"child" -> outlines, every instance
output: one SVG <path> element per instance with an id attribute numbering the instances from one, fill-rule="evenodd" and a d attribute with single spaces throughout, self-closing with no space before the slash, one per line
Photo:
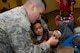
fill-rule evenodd
<path id="1" fill-rule="evenodd" d="M 32 42 L 35 44 L 40 44 L 42 42 L 46 41 L 48 39 L 47 35 L 44 30 L 41 24 L 40 20 L 36 21 L 35 23 L 31 24 L 31 29 L 33 33 L 32 35 L 34 40 L 35 37 L 35 41 Z M 46 35 L 46 36 L 45 37 L 45 35 Z"/>
<path id="2" fill-rule="evenodd" d="M 48 31 L 46 30 L 44 29 L 42 25 L 40 20 L 37 20 L 35 23 L 31 24 L 31 28 L 34 34 L 33 37 L 36 39 L 35 44 L 40 44 L 40 43 L 45 41 L 48 40 L 49 36 L 52 32 L 50 31 L 50 34 L 45 33 Z M 59 30 L 56 30 L 52 33 L 55 33 Z M 56 37 L 59 38 L 59 36 Z M 34 35 L 35 35 L 35 36 L 34 37 Z M 49 32 L 48 32 L 48 33 L 49 33 Z"/>
<path id="3" fill-rule="evenodd" d="M 56 40 L 56 39 L 59 40 L 61 35 L 61 32 L 59 30 L 55 30 L 52 32 L 52 31 L 49 31 L 48 33 L 47 30 L 44 29 L 44 27 L 42 25 L 40 20 L 37 20 L 35 23 L 31 24 L 31 28 L 33 32 L 33 34 L 31 34 L 32 35 L 33 42 L 34 44 L 39 44 L 45 41 L 48 40 L 49 37 L 54 36 Z M 54 44 L 53 48 L 56 48 L 57 46 L 59 44 L 57 43 L 57 45 L 55 45 L 55 43 L 53 43 Z M 54 50 L 50 50 L 50 52 L 54 52 Z M 46 34 L 49 33 L 49 34 Z M 47 33 L 46 33 L 47 32 Z M 52 47 L 52 46 L 51 47 Z"/>

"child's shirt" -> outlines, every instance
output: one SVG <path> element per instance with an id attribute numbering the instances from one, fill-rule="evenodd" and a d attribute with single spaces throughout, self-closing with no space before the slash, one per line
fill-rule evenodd
<path id="1" fill-rule="evenodd" d="M 70 15 L 69 19 L 73 21 L 74 23 L 74 19 L 73 15 L 70 14 Z M 59 19 L 59 18 L 55 19 L 55 23 L 58 27 Z M 61 16 L 60 19 L 62 22 Z M 66 17 L 64 17 L 65 19 L 66 22 Z"/>

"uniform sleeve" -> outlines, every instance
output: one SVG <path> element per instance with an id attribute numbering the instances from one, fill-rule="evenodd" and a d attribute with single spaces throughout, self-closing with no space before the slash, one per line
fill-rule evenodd
<path id="1" fill-rule="evenodd" d="M 32 41 L 31 41 L 30 35 L 28 31 L 27 31 L 22 27 L 18 23 L 16 24 L 15 22 L 14 24 L 7 25 L 7 23 L 5 19 L 3 19 L 4 18 L 4 16 L 0 15 L 0 34 L 2 34 L 3 35 L 3 33 L 5 33 L 6 32 L 6 34 L 8 34 L 9 35 L 9 39 L 11 42 L 10 42 L 11 47 L 14 52 L 14 53 L 46 53 L 48 51 L 49 47 L 51 46 L 48 44 L 48 42 L 45 42 L 38 45 L 33 45 Z M 3 18 L 2 17 L 3 17 Z M 1 31 L 2 30 L 2 31 Z"/>
<path id="2" fill-rule="evenodd" d="M 50 46 L 49 46 L 48 42 L 45 42 L 38 45 L 33 45 L 31 41 L 30 36 L 27 34 L 28 35 L 24 34 L 26 35 L 18 34 L 14 35 L 16 34 L 10 36 L 12 37 L 10 37 L 12 40 L 12 48 L 14 49 L 15 53 L 42 53 L 47 51 L 45 50 L 48 50 Z M 27 31 L 26 33 L 28 33 Z"/>

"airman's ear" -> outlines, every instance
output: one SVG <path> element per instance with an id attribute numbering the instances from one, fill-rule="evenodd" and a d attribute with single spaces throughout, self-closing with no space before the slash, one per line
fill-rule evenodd
<path id="1" fill-rule="evenodd" d="M 31 10 L 33 11 L 35 9 L 36 5 L 34 4 L 31 5 Z"/>

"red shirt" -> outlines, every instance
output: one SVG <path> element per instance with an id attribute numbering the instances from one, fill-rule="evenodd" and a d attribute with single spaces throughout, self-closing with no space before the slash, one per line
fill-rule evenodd
<path id="1" fill-rule="evenodd" d="M 66 1 L 66 5 L 63 4 L 63 0 L 60 0 L 60 10 L 61 12 L 66 11 L 71 12 L 71 8 L 70 5 L 69 5 L 67 0 Z"/>
<path id="2" fill-rule="evenodd" d="M 46 37 L 46 35 L 44 33 L 41 40 L 43 42 L 47 40 Z"/>

